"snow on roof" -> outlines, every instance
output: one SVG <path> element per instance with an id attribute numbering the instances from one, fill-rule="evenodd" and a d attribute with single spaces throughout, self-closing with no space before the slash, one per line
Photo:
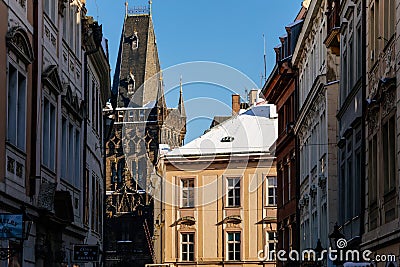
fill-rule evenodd
<path id="1" fill-rule="evenodd" d="M 270 149 L 277 137 L 277 128 L 278 124 L 275 105 L 270 104 L 261 104 L 251 107 L 243 113 L 236 116 L 214 127 L 208 132 L 180 148 L 176 148 L 167 154 L 166 157 L 169 158 L 184 156 L 203 155 L 257 153 L 268 153 Z"/>

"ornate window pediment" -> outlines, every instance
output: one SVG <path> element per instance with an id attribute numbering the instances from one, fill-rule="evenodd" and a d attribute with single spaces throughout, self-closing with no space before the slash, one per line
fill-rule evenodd
<path id="1" fill-rule="evenodd" d="M 23 28 L 19 26 L 15 26 L 10 29 L 7 33 L 6 38 L 7 47 L 17 55 L 24 63 L 28 65 L 32 63 L 34 60 L 34 56 L 32 47 L 28 36 L 26 32 Z"/>
<path id="2" fill-rule="evenodd" d="M 53 91 L 58 95 L 59 94 L 62 92 L 63 88 L 58 71 L 58 67 L 55 65 L 51 65 L 43 72 L 42 77 L 43 84 L 46 85 Z"/>
<path id="3" fill-rule="evenodd" d="M 80 107 L 82 107 L 81 102 L 77 95 L 73 93 L 71 87 L 68 85 L 66 88 L 64 93 L 62 97 L 63 102 L 68 110 L 75 116 L 79 119 L 82 119 L 83 117 L 83 109 Z"/>

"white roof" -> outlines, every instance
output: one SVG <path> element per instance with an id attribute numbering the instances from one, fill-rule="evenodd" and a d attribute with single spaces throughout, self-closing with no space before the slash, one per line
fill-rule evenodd
<path id="1" fill-rule="evenodd" d="M 168 153 L 165 157 L 170 158 L 182 156 L 203 155 L 228 154 L 268 153 L 270 149 L 277 137 L 277 129 L 278 123 L 275 105 L 262 103 L 251 107 L 244 112 L 214 127 L 208 132 L 180 148 L 177 148 Z M 224 138 L 226 142 L 221 142 Z"/>

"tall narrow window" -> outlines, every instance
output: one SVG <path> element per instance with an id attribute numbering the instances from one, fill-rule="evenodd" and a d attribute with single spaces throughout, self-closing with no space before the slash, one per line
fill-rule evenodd
<path id="1" fill-rule="evenodd" d="M 227 188 L 228 194 L 227 198 L 228 202 L 228 207 L 239 207 L 240 205 L 240 178 L 228 178 L 227 180 L 228 184 Z"/>
<path id="2" fill-rule="evenodd" d="M 44 98 L 43 105 L 43 142 L 42 147 L 43 153 L 42 160 L 44 165 L 54 172 L 55 169 L 55 149 L 56 127 L 56 109 L 54 105 L 46 98 Z"/>
<path id="3" fill-rule="evenodd" d="M 186 208 L 193 207 L 194 207 L 194 179 L 184 179 L 181 181 L 182 187 L 182 207 Z"/>
<path id="4" fill-rule="evenodd" d="M 100 232 L 101 230 L 101 206 L 103 206 L 99 203 L 103 203 L 101 201 L 101 193 L 100 184 L 98 180 L 98 178 L 96 175 L 96 187 L 95 194 L 94 198 L 96 198 L 96 213 L 95 218 L 96 220 L 95 229 L 97 233 L 102 233 Z"/>
<path id="5" fill-rule="evenodd" d="M 75 45 L 74 41 L 75 35 L 75 28 L 76 18 L 75 7 L 72 5 L 71 4 L 69 11 L 69 45 L 71 49 L 71 50 L 75 51 Z"/>
<path id="6" fill-rule="evenodd" d="M 25 152 L 26 126 L 26 77 L 10 64 L 9 66 L 8 79 L 8 109 L 7 132 L 7 138 L 9 142 Z"/>
<path id="7" fill-rule="evenodd" d="M 80 176 L 81 171 L 80 169 L 81 153 L 81 149 L 80 134 L 79 130 L 75 130 L 75 148 L 74 150 L 75 166 L 74 185 L 78 187 L 79 189 L 80 185 Z"/>
<path id="8" fill-rule="evenodd" d="M 352 37 L 349 41 L 349 48 L 348 46 L 349 52 L 349 56 L 348 65 L 349 63 L 348 72 L 349 84 L 347 92 L 347 96 L 350 93 L 354 85 L 354 73 L 355 75 L 354 68 L 354 50 L 353 39 Z"/>
<path id="9" fill-rule="evenodd" d="M 354 193 L 354 199 L 361 199 L 361 172 L 363 165 L 362 167 L 361 156 L 361 151 L 359 148 L 355 153 L 355 171 L 354 188 L 355 192 Z M 361 202 L 359 201 L 354 201 L 354 205 L 355 205 L 354 209 L 354 213 L 355 215 L 359 215 L 361 211 Z"/>
<path id="10" fill-rule="evenodd" d="M 74 152 L 74 145 L 75 143 L 74 128 L 72 124 L 69 124 L 69 132 L 68 151 L 68 179 L 71 184 L 73 184 L 74 180 L 73 178 L 74 172 L 75 161 L 74 158 L 75 157 Z"/>
<path id="11" fill-rule="evenodd" d="M 378 38 L 381 36 L 381 29 L 380 12 L 380 2 L 379 0 L 375 0 L 375 10 L 374 15 L 375 13 L 374 23 L 375 27 L 373 36 L 375 44 L 374 48 L 375 50 L 374 54 L 376 59 L 378 55 L 378 51 L 380 51 L 380 41 L 382 41 Z"/>
<path id="12" fill-rule="evenodd" d="M 56 11 L 57 3 L 59 2 L 52 0 L 44 0 L 44 10 L 45 12 L 50 18 L 55 24 L 56 22 Z"/>
<path id="13" fill-rule="evenodd" d="M 241 233 L 239 232 L 230 232 L 228 233 L 227 234 L 227 251 L 228 255 L 227 256 L 228 260 L 235 261 L 239 261 L 241 257 Z"/>
<path id="14" fill-rule="evenodd" d="M 96 204 L 97 200 L 96 195 L 96 178 L 92 173 L 92 177 L 91 196 L 91 229 L 95 231 L 96 230 L 97 220 L 96 213 L 97 209 Z"/>
<path id="15" fill-rule="evenodd" d="M 273 206 L 277 205 L 277 181 L 276 177 L 269 177 L 268 180 L 268 205 Z"/>
<path id="16" fill-rule="evenodd" d="M 357 49 L 357 57 L 355 58 L 357 67 L 357 80 L 362 77 L 362 68 L 363 62 L 362 53 L 363 49 Z M 357 48 L 362 47 L 362 38 L 361 29 L 361 25 L 358 25 L 356 35 L 357 33 Z"/>
<path id="17" fill-rule="evenodd" d="M 61 177 L 65 179 L 67 178 L 67 172 L 68 166 L 67 168 L 67 163 L 68 153 L 67 155 L 68 148 L 67 143 L 68 145 L 68 125 L 67 121 L 65 117 L 63 117 L 62 120 L 62 142 L 61 147 L 62 145 L 61 158 Z"/>
<path id="18" fill-rule="evenodd" d="M 383 158 L 384 168 L 383 166 L 384 172 L 384 193 L 388 193 L 395 189 L 396 175 L 396 169 L 395 165 L 396 160 L 395 147 L 395 138 L 396 134 L 395 123 L 395 119 L 393 115 L 383 126 L 382 132 L 383 148 Z"/>
<path id="19" fill-rule="evenodd" d="M 271 260 L 275 260 L 276 250 L 277 239 L 276 232 L 267 232 L 267 237 L 268 251 L 269 259 Z M 291 232 L 291 228 L 289 234 L 289 236 L 290 236 Z M 290 237 L 289 237 L 289 239 L 292 238 Z M 289 244 L 291 244 L 290 241 Z"/>
<path id="20" fill-rule="evenodd" d="M 368 146 L 369 152 L 369 179 L 368 177 L 369 183 L 369 195 L 368 193 L 369 200 L 369 205 L 376 204 L 377 198 L 377 159 L 377 137 L 375 134 L 369 142 L 369 148 Z"/>
<path id="21" fill-rule="evenodd" d="M 342 90 L 341 95 L 341 103 L 345 103 L 344 102 L 347 96 L 348 90 L 348 82 L 347 78 L 348 74 L 348 67 L 347 62 L 348 62 L 347 58 L 347 54 L 346 50 L 343 54 L 342 59 L 343 64 L 342 65 L 342 73 L 341 86 Z"/>
<path id="22" fill-rule="evenodd" d="M 84 188 L 85 193 L 84 196 L 84 219 L 83 221 L 85 225 L 88 225 L 89 223 L 89 213 L 90 207 L 89 209 L 90 203 L 89 204 L 90 198 L 90 189 L 89 191 L 90 185 L 90 181 L 89 170 L 87 169 L 85 169 L 85 173 Z"/>
<path id="23" fill-rule="evenodd" d="M 389 2 L 389 21 L 388 19 L 389 34 L 387 39 L 390 39 L 395 32 L 395 27 L 396 23 L 394 23 L 396 18 L 396 5 L 395 7 L 396 1 L 394 0 L 390 0 L 386 1 Z"/>
<path id="24" fill-rule="evenodd" d="M 375 8 L 373 5 L 370 10 L 369 27 L 370 36 L 369 40 L 370 50 L 371 55 L 369 55 L 371 61 L 374 60 L 375 56 L 375 46 L 376 42 L 375 37 Z"/>
<path id="25" fill-rule="evenodd" d="M 194 233 L 182 233 L 181 236 L 181 253 L 182 261 L 194 261 Z"/>

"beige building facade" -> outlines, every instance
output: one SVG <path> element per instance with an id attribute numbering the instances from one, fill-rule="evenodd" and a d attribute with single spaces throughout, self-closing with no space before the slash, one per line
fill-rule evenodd
<path id="1" fill-rule="evenodd" d="M 167 264 L 174 266 L 275 266 L 274 252 L 276 243 L 276 177 L 275 156 L 269 152 L 276 135 L 277 118 L 274 114 L 272 104 L 251 108 L 247 111 L 228 120 L 213 128 L 204 135 L 182 147 L 172 151 L 163 157 L 159 164 L 162 179 L 156 196 L 154 218 L 155 225 L 154 246 L 157 264 Z M 266 256 L 271 252 L 271 257 Z"/>

